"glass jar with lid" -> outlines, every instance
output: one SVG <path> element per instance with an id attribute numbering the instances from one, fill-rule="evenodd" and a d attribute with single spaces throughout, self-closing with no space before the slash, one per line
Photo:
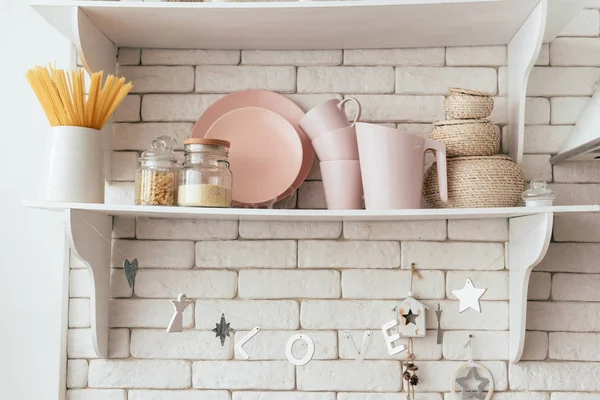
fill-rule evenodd
<path id="1" fill-rule="evenodd" d="M 548 206 L 552 206 L 556 197 L 556 193 L 547 187 L 546 181 L 542 180 L 532 180 L 529 189 L 522 193 L 522 197 L 527 207 Z"/>
<path id="2" fill-rule="evenodd" d="M 230 146 L 230 142 L 224 140 L 199 138 L 189 138 L 184 141 L 185 160 L 180 173 L 178 196 L 178 205 L 183 206 L 212 207 L 219 207 L 226 208 L 231 206 L 232 192 L 232 174 L 227 160 Z"/>
<path id="3" fill-rule="evenodd" d="M 177 141 L 169 136 L 162 136 L 152 142 L 151 148 L 143 152 L 139 160 L 139 164 L 136 174 L 136 189 L 135 204 L 140 205 L 150 205 L 169 206 L 176 205 L 177 182 L 178 174 L 177 161 L 173 152 L 173 148 Z"/>

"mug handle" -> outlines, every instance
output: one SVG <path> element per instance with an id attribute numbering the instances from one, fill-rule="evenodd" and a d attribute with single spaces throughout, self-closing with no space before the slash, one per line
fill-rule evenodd
<path id="1" fill-rule="evenodd" d="M 429 139 L 425 139 L 425 150 L 431 150 L 435 151 L 436 155 L 436 159 L 438 176 L 438 182 L 441 200 L 444 202 L 448 201 L 447 171 L 446 156 L 446 147 L 443 143 L 435 141 Z"/>
<path id="2" fill-rule="evenodd" d="M 345 104 L 351 101 L 353 101 L 356 105 L 357 113 L 351 125 L 349 126 L 354 127 L 356 123 L 360 119 L 362 112 L 362 107 L 359 101 L 356 99 L 352 97 L 347 97 L 338 104 L 338 107 L 342 110 L 344 110 Z"/>

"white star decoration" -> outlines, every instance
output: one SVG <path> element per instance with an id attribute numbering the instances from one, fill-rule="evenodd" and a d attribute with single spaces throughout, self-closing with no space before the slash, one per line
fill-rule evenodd
<path id="1" fill-rule="evenodd" d="M 470 308 L 480 313 L 481 313 L 480 301 L 479 300 L 483 295 L 487 289 L 481 289 L 475 288 L 470 278 L 468 278 L 465 284 L 462 289 L 457 290 L 453 290 L 453 294 L 460 300 L 459 311 L 461 313 Z"/>

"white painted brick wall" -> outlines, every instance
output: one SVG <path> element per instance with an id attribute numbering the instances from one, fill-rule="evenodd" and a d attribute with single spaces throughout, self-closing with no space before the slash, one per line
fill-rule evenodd
<path id="1" fill-rule="evenodd" d="M 491 370 L 496 382 L 495 400 L 590 400 L 600 398 L 597 372 L 600 368 L 600 298 L 599 294 L 600 215 L 556 215 L 553 240 L 547 256 L 531 275 L 524 360 L 515 366 L 508 363 L 508 274 L 504 243 L 508 238 L 507 220 L 318 223 L 197 221 L 114 219 L 114 246 L 140 261 L 135 293 L 127 286 L 122 267 L 124 255 L 115 250 L 111 278 L 109 360 L 96 359 L 91 342 L 89 282 L 83 263 L 71 261 L 67 355 L 69 359 L 67 400 L 407 400 L 401 389 L 400 364 L 406 353 L 389 356 L 379 327 L 396 316 L 392 310 L 407 293 L 410 263 L 416 263 L 424 278 L 414 282 L 414 293 L 432 310 L 427 313 L 428 337 L 414 340 L 420 379 L 418 400 L 450 400 L 447 381 L 468 354 L 462 346 L 470 332 L 474 335 L 474 354 Z M 114 166 L 107 194 L 110 202 L 131 203 L 137 154 L 149 147 L 153 139 L 166 133 L 178 139 L 177 151 L 206 107 L 229 92 L 250 87 L 280 91 L 306 111 L 330 98 L 357 97 L 363 104 L 363 120 L 395 126 L 426 137 L 431 130 L 431 123 L 444 118 L 443 103 L 448 87 L 460 86 L 494 92 L 497 105 L 491 118 L 503 133 L 503 150 L 507 151 L 506 47 L 500 46 L 419 49 L 279 51 L 120 49 L 118 70 L 134 80 L 135 90 L 117 112 L 113 136 Z M 550 166 L 549 156 L 557 153 L 594 91 L 599 77 L 600 0 L 586 0 L 586 9 L 550 45 L 544 44 L 532 75 L 526 103 L 524 167 L 529 178 L 552 178 L 558 204 L 597 204 L 600 197 L 600 170 L 595 163 L 574 162 Z M 294 368 L 284 357 L 286 340 L 299 330 L 313 337 L 316 354 L 308 365 Z M 326 208 L 317 160 L 308 180 L 287 207 Z M 469 310 L 460 314 L 452 290 L 462 287 L 467 276 L 487 291 L 483 298 L 481 314 Z M 195 300 L 184 314 L 184 333 L 164 333 L 173 311 L 170 301 L 176 295 L 158 280 Z M 359 347 L 366 328 L 374 332 L 364 363 L 356 362 L 356 350 L 344 333 L 350 333 Z M 244 362 L 234 350 L 234 341 L 259 324 L 263 330 L 243 346 L 252 359 Z M 222 346 L 212 331 L 223 312 L 235 330 Z M 444 346 L 435 344 L 435 310 L 439 302 L 443 310 Z M 294 354 L 304 354 L 303 343 L 294 345 Z"/>

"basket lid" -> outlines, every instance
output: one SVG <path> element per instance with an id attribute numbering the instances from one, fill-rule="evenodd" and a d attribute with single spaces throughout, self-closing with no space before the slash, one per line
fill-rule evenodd
<path id="1" fill-rule="evenodd" d="M 486 119 L 474 119 L 462 120 L 456 119 L 454 120 L 446 120 L 434 122 L 434 126 L 451 126 L 460 125 L 481 124 L 487 124 L 491 123 L 490 120 Z"/>
<path id="2" fill-rule="evenodd" d="M 474 96 L 485 97 L 492 97 L 494 96 L 490 93 L 486 92 L 476 91 L 468 89 L 458 88 L 450 88 L 450 94 L 461 94 Z"/>

